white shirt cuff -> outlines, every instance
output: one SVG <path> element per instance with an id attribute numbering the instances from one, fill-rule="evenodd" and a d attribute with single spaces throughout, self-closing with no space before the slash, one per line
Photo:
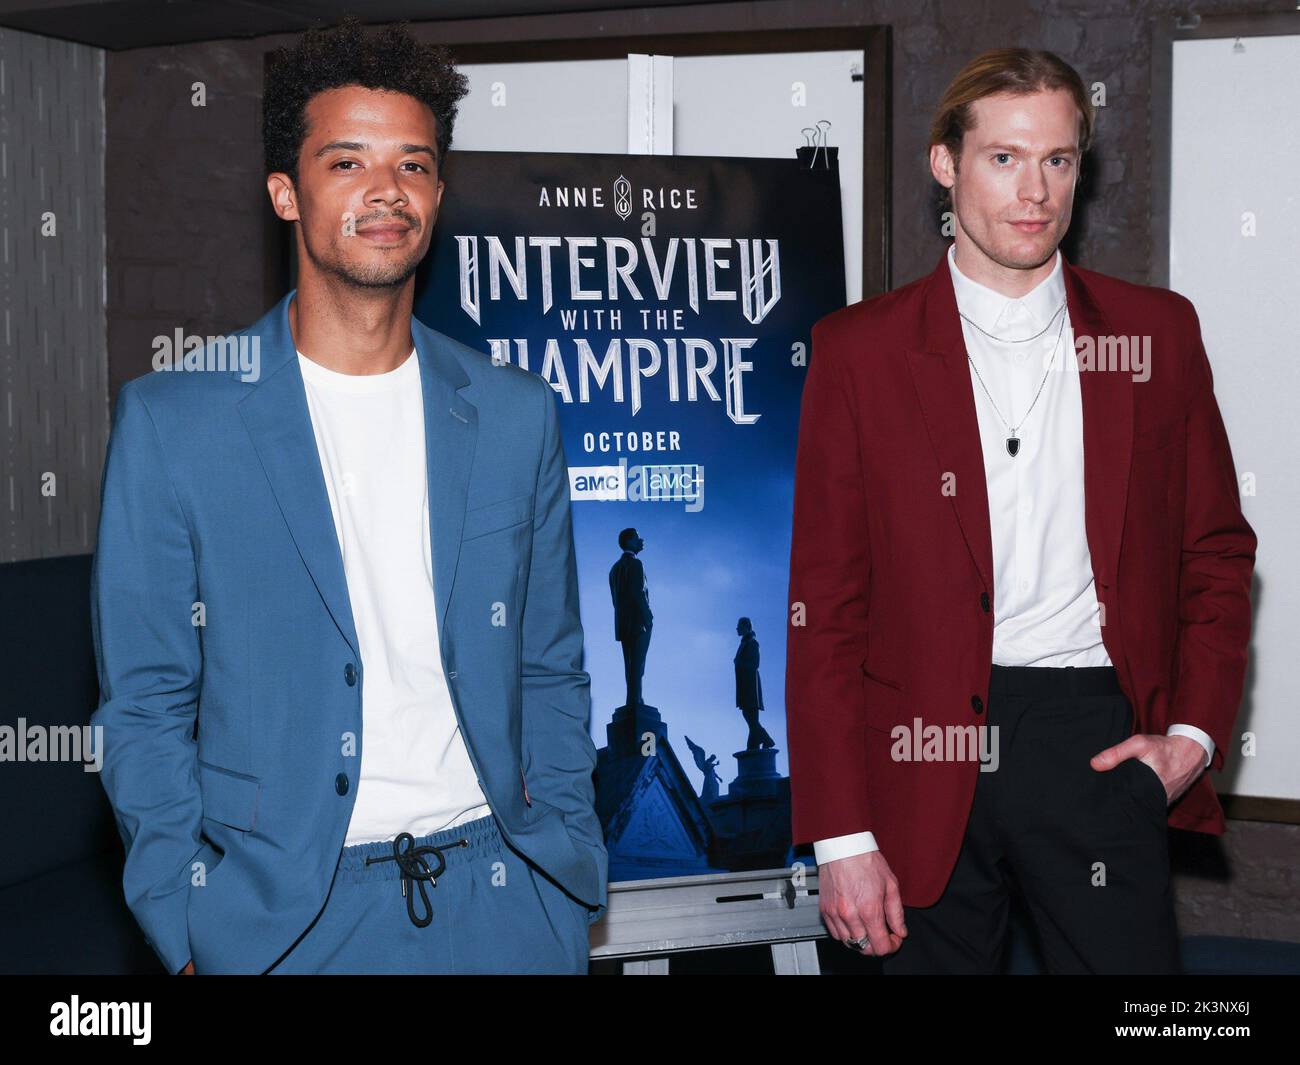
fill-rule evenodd
<path id="1" fill-rule="evenodd" d="M 1195 726 L 1184 724 L 1173 724 L 1168 727 L 1166 735 L 1182 735 L 1196 740 L 1206 751 L 1206 764 L 1207 768 L 1212 760 L 1215 748 L 1215 744 L 1208 734 Z"/>
<path id="2" fill-rule="evenodd" d="M 864 831 L 840 836 L 814 842 L 815 861 L 818 866 L 840 859 L 874 851 L 879 849 L 872 832 Z"/>

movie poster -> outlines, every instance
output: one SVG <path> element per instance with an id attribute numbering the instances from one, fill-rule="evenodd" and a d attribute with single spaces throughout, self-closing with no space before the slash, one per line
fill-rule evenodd
<path id="1" fill-rule="evenodd" d="M 448 188 L 431 250 L 417 283 L 415 315 L 434 329 L 545 378 L 557 392 L 568 465 L 597 766 L 597 797 L 614 881 L 779 867 L 791 860 L 784 694 L 786 603 L 798 413 L 814 322 L 845 303 L 838 167 L 790 160 L 649 156 L 452 152 L 444 172 Z"/>

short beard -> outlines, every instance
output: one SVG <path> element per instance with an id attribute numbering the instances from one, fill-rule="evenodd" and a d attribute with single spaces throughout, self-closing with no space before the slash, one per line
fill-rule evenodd
<path id="1" fill-rule="evenodd" d="M 333 277 L 354 288 L 367 289 L 389 289 L 401 287 L 419 268 L 420 256 L 413 256 L 407 261 L 382 264 L 361 268 L 340 259 L 324 259 L 314 253 L 304 239 L 303 245 L 309 259 L 318 270 Z"/>

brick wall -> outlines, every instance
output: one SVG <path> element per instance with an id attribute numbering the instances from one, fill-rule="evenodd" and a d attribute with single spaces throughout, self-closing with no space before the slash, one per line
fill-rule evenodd
<path id="1" fill-rule="evenodd" d="M 103 100 L 104 54 L 101 50 L 15 31 L 0 30 L 0 491 L 0 563 L 89 552 L 94 542 L 100 478 L 108 428 L 104 291 Z"/>

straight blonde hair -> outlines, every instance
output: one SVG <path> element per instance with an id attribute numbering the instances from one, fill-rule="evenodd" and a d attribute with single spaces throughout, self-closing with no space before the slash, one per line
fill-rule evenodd
<path id="1" fill-rule="evenodd" d="M 1055 54 L 1047 51 L 1018 48 L 1002 48 L 984 52 L 967 63 L 950 82 L 939 103 L 930 127 L 930 145 L 943 144 L 953 158 L 955 168 L 959 166 L 964 133 L 975 125 L 971 105 L 977 100 L 996 94 L 1026 95 L 1042 91 L 1065 90 L 1070 94 L 1080 113 L 1079 141 L 1080 165 L 1084 154 L 1091 146 L 1094 134 L 1095 113 L 1083 82 L 1076 70 Z M 951 208 L 950 196 L 945 196 L 945 207 Z"/>

